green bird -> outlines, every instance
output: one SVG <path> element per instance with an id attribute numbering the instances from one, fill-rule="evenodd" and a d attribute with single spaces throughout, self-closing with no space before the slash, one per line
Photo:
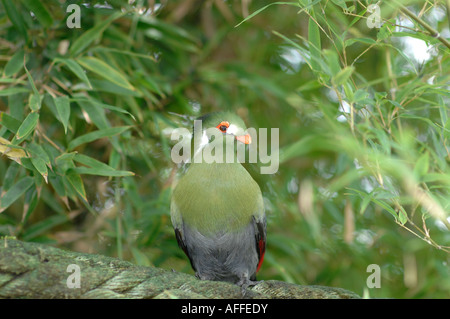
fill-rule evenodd
<path id="1" fill-rule="evenodd" d="M 256 273 L 260 268 L 264 257 L 266 242 L 266 219 L 262 195 L 259 186 L 243 166 L 237 161 L 235 155 L 233 163 L 199 162 L 191 161 L 185 174 L 179 180 L 173 191 L 171 202 L 171 218 L 178 244 L 190 260 L 191 265 L 199 279 L 204 280 L 225 281 L 234 283 L 242 287 L 244 294 L 246 288 L 256 284 Z M 194 127 L 194 139 L 200 137 L 202 142 L 194 147 L 194 154 L 201 153 L 214 139 L 223 138 L 223 146 L 231 142 L 250 144 L 251 139 L 241 118 L 232 113 L 224 112 L 210 113 L 198 119 L 202 121 L 202 129 Z"/>

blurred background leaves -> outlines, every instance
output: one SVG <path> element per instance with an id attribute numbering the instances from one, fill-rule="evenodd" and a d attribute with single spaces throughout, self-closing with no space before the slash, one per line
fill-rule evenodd
<path id="1" fill-rule="evenodd" d="M 449 46 L 449 1 L 378 1 L 305 0 L 282 2 L 241 0 L 129 1 L 23 1 L 0 0 L 0 234 L 86 252 L 115 256 L 141 264 L 192 272 L 173 235 L 169 214 L 171 185 L 178 168 L 170 160 L 171 132 L 176 127 L 191 127 L 194 117 L 215 110 L 234 110 L 253 128 L 280 128 L 280 169 L 275 175 L 259 175 L 253 166 L 248 167 L 263 190 L 268 218 L 268 240 L 266 258 L 258 279 L 277 279 L 302 284 L 319 284 L 346 288 L 368 297 L 423 298 L 448 298 L 450 289 L 450 195 Z M 381 288 L 369 288 L 366 284 L 369 264 L 381 266 Z M 66 21 L 75 21 L 71 4 L 78 5 L 81 28 L 69 28 Z M 369 10 L 370 4 L 378 4 L 381 25 L 373 28 L 377 11 Z"/>

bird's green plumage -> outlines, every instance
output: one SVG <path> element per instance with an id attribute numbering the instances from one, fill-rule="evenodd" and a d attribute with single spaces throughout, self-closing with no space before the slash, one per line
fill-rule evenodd
<path id="1" fill-rule="evenodd" d="M 171 208 L 182 212 L 182 218 L 184 223 L 198 230 L 205 235 L 215 233 L 240 230 L 250 223 L 252 216 L 264 213 L 260 188 L 250 175 L 240 163 L 192 163 L 186 174 L 180 180 L 173 194 L 173 201 L 176 207 Z"/>

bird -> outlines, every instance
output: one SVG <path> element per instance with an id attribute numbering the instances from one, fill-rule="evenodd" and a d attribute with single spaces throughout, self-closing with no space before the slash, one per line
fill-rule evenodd
<path id="1" fill-rule="evenodd" d="M 178 181 L 173 189 L 170 206 L 171 219 L 177 242 L 188 258 L 197 278 L 202 280 L 225 281 L 241 286 L 243 296 L 248 287 L 255 286 L 258 282 L 255 277 L 263 262 L 266 246 L 266 218 L 263 199 L 260 187 L 234 155 L 234 162 L 201 162 L 191 161 L 183 176 Z M 242 119 L 232 112 L 216 112 L 207 114 L 198 118 L 202 122 L 201 129 L 194 127 L 194 137 L 199 134 L 202 142 L 197 144 L 194 154 L 198 154 L 215 139 L 222 139 L 224 144 L 235 141 L 235 152 L 237 143 L 251 144 L 251 138 Z"/>

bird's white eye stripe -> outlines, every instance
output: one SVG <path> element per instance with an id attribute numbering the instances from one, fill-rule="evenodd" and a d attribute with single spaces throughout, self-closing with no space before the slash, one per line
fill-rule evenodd
<path id="1" fill-rule="evenodd" d="M 230 134 L 236 134 L 238 131 L 238 127 L 236 125 L 232 124 L 231 123 L 227 130 L 227 133 Z"/>
<path id="2" fill-rule="evenodd" d="M 202 135 L 201 143 L 200 144 L 200 148 L 202 148 L 208 144 L 209 143 L 209 139 L 207 134 L 205 130 Z"/>

